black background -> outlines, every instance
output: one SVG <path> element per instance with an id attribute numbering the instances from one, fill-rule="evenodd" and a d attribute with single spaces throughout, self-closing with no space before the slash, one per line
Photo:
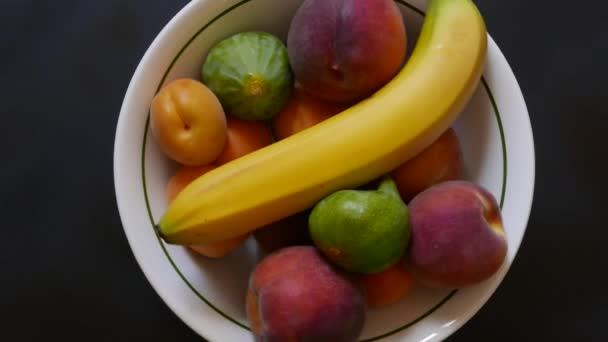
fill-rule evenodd
<path id="1" fill-rule="evenodd" d="M 174 315 L 154 292 L 136 263 L 124 235 L 115 204 L 112 167 L 114 131 L 123 97 L 135 68 L 151 41 L 172 16 L 188 2 L 184 0 L 58 0 L 0 0 L 1 33 L 0 146 L 2 157 L 0 180 L 1 239 L 0 258 L 0 339 L 7 341 L 42 341 L 50 338 L 68 341 L 196 341 L 201 339 Z M 449 340 L 454 341 L 607 341 L 608 335 L 604 320 L 608 317 L 606 286 L 608 227 L 606 220 L 607 169 L 606 164 L 607 95 L 608 25 L 601 3 L 539 0 L 477 1 L 489 30 L 511 64 L 526 98 L 535 136 L 537 169 L 535 198 L 528 229 L 515 262 L 502 285 L 479 313 Z"/>

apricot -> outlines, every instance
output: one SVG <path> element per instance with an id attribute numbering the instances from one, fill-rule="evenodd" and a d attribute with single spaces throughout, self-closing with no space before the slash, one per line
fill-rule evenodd
<path id="1" fill-rule="evenodd" d="M 250 234 L 246 234 L 244 235 L 238 236 L 227 240 L 206 244 L 190 245 L 189 248 L 199 254 L 212 258 L 220 258 L 226 256 L 230 252 L 240 246 L 246 241 Z"/>
<path id="2" fill-rule="evenodd" d="M 202 166 L 195 166 L 193 167 L 183 166 L 178 169 L 170 179 L 167 185 L 166 190 L 167 202 L 171 203 L 178 194 L 189 184 L 197 178 L 202 175 L 210 171 L 216 167 L 215 165 L 204 165 Z"/>
<path id="3" fill-rule="evenodd" d="M 269 127 L 262 122 L 256 121 L 250 121 L 227 115 L 227 141 L 225 147 L 214 163 L 218 165 L 222 165 L 266 146 L 272 144 L 272 134 Z"/>
<path id="4" fill-rule="evenodd" d="M 494 196 L 487 190 L 481 186 L 468 181 L 449 181 L 435 185 L 416 196 L 410 203 L 411 239 L 407 262 L 418 282 L 431 287 L 456 288 L 468 286 L 482 281 L 493 275 L 501 267 L 507 252 L 507 244 L 500 209 Z"/>
<path id="5" fill-rule="evenodd" d="M 171 203 L 174 199 L 186 186 L 199 177 L 215 168 L 215 165 L 206 165 L 194 167 L 184 166 L 177 170 L 174 175 L 170 178 L 166 190 L 168 204 Z M 189 248 L 201 255 L 212 258 L 221 258 L 242 244 L 249 237 L 249 234 L 248 234 L 230 239 L 209 244 L 190 245 Z"/>
<path id="6" fill-rule="evenodd" d="M 406 31 L 402 16 L 396 4 L 391 0 L 305 0 L 295 13 L 289 28 L 287 42 L 289 59 L 297 82 L 307 91 L 319 98 L 334 102 L 352 102 L 365 98 L 388 82 L 400 69 L 405 58 L 407 47 Z"/>
<path id="7" fill-rule="evenodd" d="M 246 312 L 253 333 L 258 341 L 319 341 L 346 342 L 356 341 L 362 330 L 366 315 L 364 297 L 354 282 L 344 274 L 338 271 L 322 257 L 318 250 L 311 246 L 297 246 L 284 248 L 266 257 L 258 264 L 250 276 L 246 302 Z"/>
<path id="8" fill-rule="evenodd" d="M 224 148 L 215 162 L 215 166 L 205 166 L 197 168 L 183 168 L 179 170 L 169 183 L 168 189 L 172 194 L 180 191 L 186 185 L 204 173 L 216 167 L 236 159 L 272 143 L 272 136 L 269 128 L 261 122 L 243 120 L 232 116 L 228 115 L 227 120 L 227 139 Z M 251 234 L 245 234 L 227 240 L 209 244 L 201 244 L 188 246 L 194 251 L 205 256 L 213 258 L 219 258 L 224 256 L 244 243 Z"/>
<path id="9" fill-rule="evenodd" d="M 281 140 L 319 123 L 338 113 L 346 107 L 315 98 L 297 86 L 293 91 L 287 104 L 282 109 L 273 119 L 272 123 L 273 131 L 277 140 Z"/>
<path id="10" fill-rule="evenodd" d="M 384 271 L 377 273 L 362 275 L 360 281 L 363 286 L 367 303 L 370 308 L 377 308 L 395 303 L 410 293 L 414 287 L 415 283 L 414 277 L 403 262 L 399 262 Z"/>
<path id="11" fill-rule="evenodd" d="M 395 181 L 399 190 L 400 195 L 404 201 L 409 202 L 415 196 L 422 191 L 434 185 L 445 181 L 462 179 L 464 168 L 463 156 L 459 140 L 453 128 L 448 128 L 440 137 L 424 150 L 411 159 L 401 165 L 391 172 L 391 175 Z"/>
<path id="12" fill-rule="evenodd" d="M 150 120 L 151 130 L 162 151 L 170 158 L 181 164 L 191 166 L 205 165 L 213 162 L 223 150 L 226 139 L 226 118 L 222 107 L 216 96 L 202 83 L 192 79 L 177 79 L 164 86 L 153 99 L 150 108 Z"/>

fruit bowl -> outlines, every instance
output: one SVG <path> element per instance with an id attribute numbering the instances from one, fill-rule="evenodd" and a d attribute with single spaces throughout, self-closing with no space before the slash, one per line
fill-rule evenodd
<path id="1" fill-rule="evenodd" d="M 252 238 L 222 259 L 209 259 L 193 253 L 182 246 L 166 244 L 157 234 L 154 227 L 167 207 L 166 186 L 177 165 L 166 158 L 151 135 L 149 117 L 150 102 L 162 86 L 175 79 L 186 77 L 199 78 L 203 57 L 214 44 L 231 34 L 248 30 L 270 31 L 285 42 L 290 21 L 302 0 L 193 0 L 172 19 L 154 40 L 135 71 L 123 102 L 115 136 L 114 175 L 117 203 L 125 233 L 135 257 L 150 283 L 172 311 L 197 333 L 211 341 L 248 341 L 253 339 L 245 313 L 245 300 L 248 278 L 255 265 L 264 255 Z M 532 203 L 535 171 L 533 136 L 525 103 L 517 82 L 505 58 L 494 41 L 489 36 L 487 58 L 482 80 L 468 104 L 454 125 L 462 146 L 467 179 L 483 186 L 493 194 L 501 207 L 508 246 L 507 256 L 502 266 L 491 278 L 472 286 L 456 290 L 444 290 L 416 287 L 411 295 L 391 306 L 369 310 L 361 337 L 362 341 L 423 341 L 444 339 L 466 323 L 490 297 L 502 281 L 516 255 L 525 231 Z M 412 50 L 421 27 L 427 2 L 423 0 L 396 0 L 407 26 L 408 52 Z"/>

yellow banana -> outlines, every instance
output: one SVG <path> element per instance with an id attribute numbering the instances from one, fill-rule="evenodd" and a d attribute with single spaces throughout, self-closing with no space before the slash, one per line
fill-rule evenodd
<path id="1" fill-rule="evenodd" d="M 418 41 L 408 62 L 392 80 L 370 97 L 323 122 L 264 148 L 219 167 L 196 179 L 179 194 L 168 208 L 158 225 L 159 234 L 169 243 L 180 244 L 210 243 L 242 235 L 264 225 L 311 207 L 318 201 L 329 194 L 340 189 L 357 187 L 388 172 L 415 155 L 434 141 L 453 123 L 472 95 L 480 79 L 486 55 L 486 29 L 482 16 L 471 0 L 431 0 Z"/>

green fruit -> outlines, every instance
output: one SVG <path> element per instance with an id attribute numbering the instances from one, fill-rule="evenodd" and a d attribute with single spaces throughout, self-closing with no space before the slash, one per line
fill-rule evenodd
<path id="1" fill-rule="evenodd" d="M 287 102 L 293 86 L 293 76 L 290 66 L 286 47 L 277 37 L 265 32 L 242 32 L 231 36 L 221 41 L 210 50 L 202 67 L 202 80 L 215 94 L 219 99 L 226 112 L 246 120 L 266 120 L 271 118 L 280 111 Z"/>
<path id="2" fill-rule="evenodd" d="M 361 273 L 375 273 L 383 271 L 394 264 L 402 257 L 409 242 L 410 234 L 409 215 L 407 207 L 400 197 L 394 181 L 387 175 L 381 182 L 377 190 L 342 190 L 335 192 L 322 200 L 314 207 L 309 218 L 309 230 L 314 243 L 330 260 L 347 271 Z"/>

